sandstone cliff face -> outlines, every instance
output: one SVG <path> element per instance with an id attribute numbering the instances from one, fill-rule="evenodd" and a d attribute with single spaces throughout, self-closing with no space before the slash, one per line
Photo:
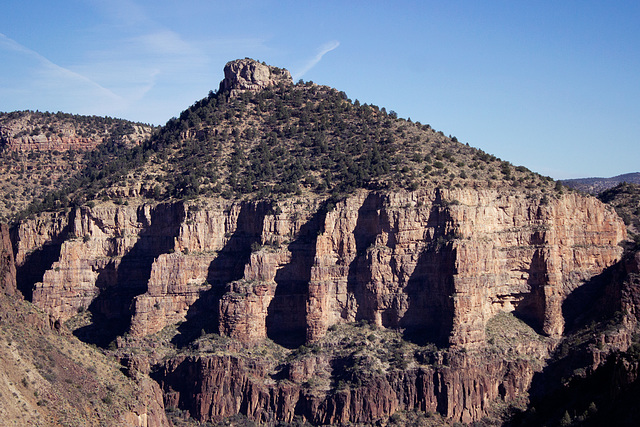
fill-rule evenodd
<path id="1" fill-rule="evenodd" d="M 16 272 L 13 250 L 8 226 L 4 224 L 0 224 L 0 289 L 7 295 L 17 297 L 21 295 L 18 291 L 17 287 Z"/>
<path id="2" fill-rule="evenodd" d="M 268 338 L 288 348 L 319 341 L 332 325 L 365 320 L 381 328 L 402 328 L 409 340 L 421 344 L 432 342 L 455 349 L 479 352 L 485 345 L 485 325 L 490 318 L 503 311 L 514 312 L 542 334 L 558 338 L 564 331 L 563 302 L 582 284 L 619 260 L 622 250 L 617 243 L 625 237 L 624 225 L 614 212 L 595 199 L 571 194 L 545 200 L 492 190 L 454 189 L 425 189 L 412 192 L 381 193 L 361 191 L 334 205 L 306 200 L 279 202 L 214 202 L 186 207 L 183 203 L 129 206 L 101 205 L 24 222 L 13 232 L 19 276 L 33 280 L 33 303 L 63 322 L 86 308 L 107 325 L 119 324 L 116 335 L 127 331 L 134 337 L 143 337 L 171 325 L 218 333 L 252 346 Z M 483 364 L 463 357 L 445 370 L 405 372 L 399 377 L 379 377 L 375 386 L 327 396 L 307 396 L 295 385 L 271 384 L 264 378 L 270 367 L 245 366 L 242 361 L 214 356 L 169 361 L 162 377 L 168 405 L 185 407 L 202 419 L 214 419 L 240 411 L 258 420 L 287 419 L 301 411 L 313 422 L 365 422 L 402 408 L 432 410 L 462 420 L 479 419 L 492 399 L 525 390 L 533 372 L 531 365 L 508 366 L 494 359 Z M 189 378 L 199 389 L 194 398 L 179 390 L 181 378 Z M 233 378 L 233 394 L 218 395 L 216 387 Z"/>
<path id="3" fill-rule="evenodd" d="M 459 190 L 392 194 L 384 197 L 373 194 L 349 199 L 326 216 L 324 233 L 319 235 L 309 288 L 307 337 L 310 341 L 322 335 L 328 326 L 338 321 L 366 319 L 385 327 L 404 327 L 437 342 L 445 340 L 452 346 L 473 347 L 483 343 L 485 322 L 500 311 L 516 311 L 547 335 L 559 336 L 563 331 L 562 304 L 565 297 L 584 281 L 618 260 L 623 250 L 616 245 L 625 236 L 625 230 L 615 214 L 593 199 L 572 195 L 544 204 L 516 195 L 500 195 L 494 191 L 473 191 Z"/>
<path id="4" fill-rule="evenodd" d="M 211 310 L 215 311 L 225 284 L 241 278 L 244 266 L 249 256 L 252 244 L 260 241 L 262 223 L 267 205 L 263 203 L 253 203 L 237 204 L 230 203 L 216 205 L 204 210 L 191 210 L 186 213 L 186 220 L 180 224 L 175 240 L 175 253 L 160 255 L 153 263 L 146 293 L 136 297 L 134 316 L 132 320 L 131 333 L 136 336 L 142 336 L 159 331 L 166 326 L 190 319 L 209 315 Z M 200 304 L 192 308 L 193 304 L 202 298 Z M 214 326 L 205 324 L 201 326 L 210 329 Z"/>
<path id="5" fill-rule="evenodd" d="M 153 259 L 161 253 L 168 252 L 173 246 L 175 236 L 185 211 L 181 204 L 150 206 L 117 206 L 108 204 L 92 208 L 84 207 L 75 209 L 65 216 L 55 215 L 21 224 L 14 233 L 16 244 L 16 261 L 18 268 L 18 276 L 24 280 L 22 286 L 30 285 L 31 301 L 60 321 L 65 321 L 82 311 L 89 309 L 104 325 L 118 324 L 121 329 L 117 333 L 125 332 L 131 315 L 130 304 L 134 296 L 145 292 Z"/>

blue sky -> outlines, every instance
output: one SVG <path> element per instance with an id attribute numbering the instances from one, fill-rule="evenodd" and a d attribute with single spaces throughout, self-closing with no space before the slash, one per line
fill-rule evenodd
<path id="1" fill-rule="evenodd" d="M 161 125 L 218 86 L 227 60 L 250 57 L 290 70 L 294 78 L 332 86 L 363 103 L 374 104 L 433 127 L 503 159 L 557 179 L 593 176 L 611 176 L 640 170 L 640 2 L 572 0 L 538 1 L 346 1 L 78 0 L 4 0 L 0 22 L 0 111 L 33 110 L 105 115 Z"/>

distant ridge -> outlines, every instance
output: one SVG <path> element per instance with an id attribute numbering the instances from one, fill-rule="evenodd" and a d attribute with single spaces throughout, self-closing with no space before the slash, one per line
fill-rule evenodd
<path id="1" fill-rule="evenodd" d="M 589 178 L 583 178 L 563 180 L 561 181 L 563 185 L 591 194 L 597 194 L 610 188 L 614 187 L 620 183 L 624 182 L 636 184 L 640 184 L 640 172 L 636 172 L 619 175 L 614 177 L 606 178 L 593 177 Z"/>

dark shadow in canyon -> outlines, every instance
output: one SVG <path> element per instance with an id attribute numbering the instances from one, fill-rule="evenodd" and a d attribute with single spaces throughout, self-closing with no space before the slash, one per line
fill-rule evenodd
<path id="1" fill-rule="evenodd" d="M 263 202 L 255 204 L 247 203 L 242 205 L 238 214 L 236 229 L 228 239 L 225 245 L 210 264 L 208 269 L 207 282 L 211 284 L 211 288 L 201 293 L 199 297 L 189 308 L 186 315 L 186 320 L 178 328 L 178 333 L 171 342 L 181 349 L 204 333 L 219 333 L 219 314 L 220 300 L 226 291 L 227 284 L 243 278 L 245 265 L 249 262 L 253 245 L 260 242 L 265 215 L 272 209 L 270 202 Z"/>
<path id="2" fill-rule="evenodd" d="M 547 281 L 547 268 L 543 253 L 541 249 L 536 249 L 529 265 L 527 283 L 530 289 L 529 293 L 525 294 L 514 310 L 513 314 L 535 330 L 537 333 L 541 334 L 543 329 L 545 314 L 545 307 L 544 286 Z M 536 240 L 532 240 L 532 244 L 542 244 L 543 242 Z"/>
<path id="3" fill-rule="evenodd" d="M 622 321 L 622 295 L 625 281 L 632 280 L 625 270 L 623 261 L 606 269 L 577 288 L 565 299 L 562 308 L 565 325 L 565 335 L 542 371 L 534 375 L 529 389 L 530 401 L 529 408 L 523 412 L 516 413 L 506 425 L 557 425 L 566 412 L 573 418 L 582 417 L 581 425 L 635 425 L 640 410 L 630 402 L 636 402 L 640 392 L 640 382 L 637 375 L 640 357 L 637 348 L 626 354 L 613 351 L 593 372 L 594 354 L 600 352 L 602 335 L 608 330 L 613 332 Z"/>
<path id="4" fill-rule="evenodd" d="M 323 226 L 326 215 L 326 210 L 321 208 L 301 227 L 295 240 L 290 243 L 288 248 L 291 253 L 291 261 L 276 272 L 275 280 L 277 284 L 274 297 L 269 305 L 266 320 L 267 336 L 276 343 L 288 348 L 297 348 L 305 343 L 307 326 L 306 315 L 306 305 L 309 294 L 309 283 L 311 279 L 311 271 L 314 261 L 317 238 Z"/>
<path id="5" fill-rule="evenodd" d="M 43 246 L 35 250 L 27 255 L 24 262 L 20 266 L 16 265 L 16 275 L 17 287 L 27 301 L 33 302 L 33 288 L 35 283 L 42 282 L 45 272 L 50 269 L 55 262 L 59 260 L 61 249 L 63 242 L 69 238 L 69 234 L 76 215 L 75 209 L 70 211 L 66 224 L 59 233 L 55 234 L 50 241 L 46 242 Z M 11 238 L 13 247 L 16 248 L 16 238 L 17 228 L 11 229 Z M 16 254 L 14 249 L 14 258 Z"/>
<path id="6" fill-rule="evenodd" d="M 429 227 L 434 229 L 434 236 L 419 256 L 416 266 L 407 283 L 405 290 L 409 305 L 407 310 L 399 322 L 399 326 L 405 330 L 404 338 L 419 345 L 433 343 L 440 347 L 445 347 L 449 345 L 449 337 L 453 328 L 454 307 L 453 303 L 456 251 L 453 246 L 454 235 L 446 233 L 446 225 L 452 220 L 438 198 L 431 209 L 428 221 Z"/>
<path id="7" fill-rule="evenodd" d="M 202 378 L 198 378 L 198 374 L 201 374 L 199 367 L 194 361 L 188 358 L 173 366 L 166 364 L 155 365 L 149 374 L 152 379 L 156 381 L 165 397 L 165 405 L 167 405 L 166 393 L 171 393 L 173 400 L 170 406 L 189 412 L 189 415 L 195 419 L 200 419 L 197 402 L 197 399 L 202 391 Z"/>
<path id="8" fill-rule="evenodd" d="M 369 248 L 373 246 L 380 231 L 383 200 L 383 196 L 370 192 L 359 209 L 356 225 L 353 231 L 356 247 L 356 255 L 349 265 L 347 280 L 347 290 L 354 295 L 358 303 L 358 307 L 356 315 L 356 320 L 374 321 L 374 313 L 377 307 L 375 303 L 376 297 L 372 291 L 366 287 L 371 281 L 371 261 L 367 253 Z M 343 318 L 347 314 L 343 313 Z"/>
<path id="9" fill-rule="evenodd" d="M 180 204 L 160 204 L 151 213 L 150 223 L 148 223 L 143 211 L 138 209 L 138 222 L 145 225 L 132 249 L 124 255 L 119 263 L 110 262 L 99 274 L 96 284 L 100 291 L 97 297 L 93 300 L 88 309 L 91 314 L 92 323 L 73 332 L 82 341 L 102 347 L 106 347 L 116 338 L 129 330 L 134 309 L 134 298 L 146 292 L 154 260 L 161 254 L 170 252 L 174 246 L 174 239 L 178 236 L 180 225 L 184 219 L 184 207 Z"/>
<path id="10" fill-rule="evenodd" d="M 600 274 L 593 277 L 571 292 L 565 299 L 562 305 L 562 312 L 565 322 L 565 334 L 570 334 L 591 323 L 600 321 L 606 318 L 611 318 L 615 312 L 621 309 L 621 284 L 624 280 L 624 266 L 621 262 L 607 268 Z"/>
<path id="11" fill-rule="evenodd" d="M 615 353 L 611 355 L 594 371 L 586 375 L 575 374 L 584 369 L 580 359 L 588 359 L 586 346 L 580 346 L 563 358 L 555 359 L 541 372 L 534 375 L 531 389 L 531 401 L 526 411 L 514 411 L 510 419 L 505 422 L 505 426 L 577 425 L 586 426 L 636 426 L 640 417 L 640 407 L 637 403 L 640 399 L 640 381 L 637 376 L 639 360 Z M 565 414 L 569 414 L 572 423 L 566 424 Z"/>

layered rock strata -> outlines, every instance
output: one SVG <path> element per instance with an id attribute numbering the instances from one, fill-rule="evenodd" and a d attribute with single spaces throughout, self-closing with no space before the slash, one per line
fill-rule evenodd
<path id="1" fill-rule="evenodd" d="M 233 356 L 202 356 L 180 357 L 169 360 L 157 375 L 165 393 L 165 405 L 185 408 L 197 419 L 215 422 L 240 412 L 259 423 L 293 422 L 295 417 L 301 417 L 314 425 L 340 425 L 370 423 L 380 420 L 399 410 L 437 412 L 448 418 L 468 422 L 482 418 L 493 401 L 498 398 L 509 402 L 526 390 L 534 373 L 532 365 L 523 360 L 509 362 L 498 356 L 457 353 L 445 361 L 447 366 L 421 366 L 372 377 L 363 385 L 343 388 L 330 393 L 309 389 L 307 383 L 290 373 L 286 381 L 275 382 L 268 377 L 274 368 L 269 362 L 248 360 Z M 315 365 L 327 364 L 328 360 L 314 360 Z M 304 379 L 308 380 L 316 374 L 312 369 Z"/>
<path id="2" fill-rule="evenodd" d="M 94 149 L 100 144 L 111 138 L 117 138 L 118 142 L 130 145 L 138 145 L 150 137 L 153 130 L 151 126 L 131 123 L 131 131 L 124 136 L 118 135 L 113 126 L 102 126 L 98 125 L 92 126 L 83 121 L 86 117 L 79 116 L 79 120 L 58 118 L 54 114 L 46 122 L 42 113 L 17 112 L 0 115 L 0 144 L 13 151 L 29 152 L 34 151 L 51 151 L 55 150 L 62 151 L 72 150 L 81 151 L 89 151 Z"/>
<path id="3" fill-rule="evenodd" d="M 383 194 L 362 192 L 348 198 L 329 209 L 298 202 L 275 208 L 269 202 L 224 203 L 191 211 L 181 204 L 82 207 L 63 217 L 59 215 L 23 223 L 15 233 L 18 270 L 31 268 L 27 258 L 57 242 L 58 260 L 41 267 L 43 278 L 35 284 L 33 302 L 64 321 L 91 304 L 108 289 L 136 295 L 132 332 L 140 336 L 157 331 L 168 325 L 185 319 L 190 307 L 203 295 L 218 294 L 220 332 L 247 341 L 265 338 L 281 323 L 310 342 L 321 337 L 333 323 L 367 320 L 380 327 L 405 328 L 421 339 L 468 348 L 483 342 L 485 321 L 500 311 L 515 311 L 543 333 L 556 337 L 563 333 L 562 301 L 577 287 L 618 260 L 623 250 L 616 244 L 625 237 L 624 226 L 617 216 L 597 200 L 571 194 L 544 204 L 521 195 L 504 195 L 488 190 L 437 190 Z M 246 322 L 259 325 L 255 331 L 240 332 Z"/>
<path id="4" fill-rule="evenodd" d="M 408 340 L 421 344 L 432 342 L 455 349 L 474 350 L 485 346 L 485 325 L 490 318 L 503 311 L 514 312 L 542 334 L 558 338 L 564 331 L 563 303 L 575 290 L 621 258 L 622 249 L 617 244 L 626 237 L 624 225 L 611 209 L 593 198 L 570 194 L 547 199 L 504 192 L 461 188 L 380 193 L 361 191 L 335 204 L 300 199 L 283 202 L 212 202 L 189 206 L 182 203 L 128 206 L 105 204 L 27 221 L 13 231 L 19 277 L 28 277 L 34 283 L 32 300 L 39 307 L 63 322 L 87 308 L 107 325 L 119 323 L 118 334 L 128 331 L 135 338 L 155 333 L 170 325 L 178 325 L 186 338 L 188 331 L 216 332 L 252 346 L 268 338 L 290 349 L 320 340 L 332 325 L 365 320 L 378 327 L 403 329 Z M 475 398 L 452 398 L 456 401 L 445 411 L 439 402 L 435 410 L 462 419 L 476 419 L 486 407 Z M 353 406 L 342 415 L 324 415 L 321 406 L 339 404 L 313 402 L 315 421 L 358 422 L 377 414 L 355 415 Z M 260 393 L 253 402 L 256 420 L 266 417 L 287 418 Z M 226 403 L 209 396 L 215 409 L 193 409 L 191 413 L 211 416 Z M 379 409 L 388 414 L 411 405 L 387 402 Z M 203 374 L 193 381 L 220 382 L 219 373 Z M 211 358 L 188 361 L 194 366 L 223 363 Z M 491 387 L 494 392 L 509 370 L 502 367 Z M 404 379 L 385 379 L 396 394 Z M 352 401 L 365 402 L 370 397 L 351 396 Z M 178 368 L 167 365 L 166 378 Z M 232 409 L 250 413 L 248 406 Z M 486 378 L 479 370 L 476 381 Z M 487 399 L 499 396 L 492 391 Z"/>

